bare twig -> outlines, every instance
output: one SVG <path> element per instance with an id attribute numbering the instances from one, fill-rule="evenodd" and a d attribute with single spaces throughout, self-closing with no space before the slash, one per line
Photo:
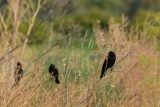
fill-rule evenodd
<path id="1" fill-rule="evenodd" d="M 13 30 L 11 42 L 12 49 L 14 49 L 16 47 L 17 43 L 16 41 L 17 41 L 18 32 L 19 22 L 19 12 L 20 8 L 19 10 L 20 4 L 20 0 L 10 0 L 10 2 L 9 3 L 12 10 L 13 16 Z M 15 58 L 14 56 L 17 54 L 13 51 L 11 55 L 12 56 L 14 57 L 10 60 L 10 64 L 9 68 L 12 69 L 14 68 Z M 10 70 L 9 74 L 10 72 L 10 84 L 13 85 L 14 83 L 14 70 Z"/>
<path id="2" fill-rule="evenodd" d="M 99 79 L 95 84 L 94 86 L 93 84 L 93 86 L 89 92 L 88 94 L 87 92 L 87 94 L 84 98 L 79 101 L 78 102 L 77 104 L 76 102 L 76 106 L 78 106 L 84 102 L 85 101 L 89 99 L 93 94 L 93 92 L 96 88 L 96 87 L 99 83 L 101 79 Z M 130 50 L 126 55 L 115 64 L 112 68 L 114 68 L 116 66 L 126 58 L 127 56 L 132 54 Z"/>
<path id="3" fill-rule="evenodd" d="M 38 60 L 49 52 L 52 48 L 58 44 L 59 43 L 55 43 L 45 51 L 40 55 L 34 59 L 29 62 L 26 67 L 25 70 L 29 67 L 30 64 Z"/>
<path id="4" fill-rule="evenodd" d="M 7 52 L 4 55 L 0 57 L 0 63 L 2 61 L 5 59 L 5 57 L 11 54 L 18 49 L 19 47 L 23 46 L 24 43 L 24 41 L 20 44 L 16 46 L 13 48 L 11 50 Z M 39 40 L 32 40 L 32 41 L 30 41 L 27 44 L 30 44 L 36 41 L 39 41 Z M 41 40 L 40 40 L 41 41 Z"/>
<path id="5" fill-rule="evenodd" d="M 23 106 L 27 104 L 27 103 L 36 93 L 41 87 L 38 87 L 32 95 L 27 99 L 23 105 Z M 42 86 L 44 83 L 39 84 Z"/>
<path id="6" fill-rule="evenodd" d="M 7 30 L 7 26 L 4 19 L 4 15 L 3 17 L 0 11 L 0 20 L 6 34 Z"/>
<path id="7" fill-rule="evenodd" d="M 93 92 L 96 88 L 96 87 L 100 81 L 101 80 L 100 78 L 90 90 L 88 94 L 87 92 L 87 94 L 84 98 L 77 102 L 79 103 L 76 104 L 77 106 L 81 104 L 85 101 L 89 99 L 93 94 Z"/>
<path id="8" fill-rule="evenodd" d="M 128 56 L 132 54 L 132 52 L 130 50 L 126 55 L 115 64 L 114 65 L 112 68 L 112 69 L 120 63 Z"/>
<path id="9" fill-rule="evenodd" d="M 22 53 L 24 53 L 25 48 L 28 41 L 28 37 L 30 34 L 34 25 L 36 17 L 37 16 L 41 6 L 41 0 L 38 0 L 37 8 L 36 9 L 35 13 L 34 13 L 32 18 L 31 21 L 31 22 L 28 29 L 27 33 L 27 37 L 24 42 L 24 44 L 22 48 Z"/>
<path id="10" fill-rule="evenodd" d="M 52 80 L 53 78 L 51 78 L 51 79 L 44 81 L 43 83 L 40 83 L 36 85 L 28 88 L 30 88 L 24 89 L 24 87 L 19 90 L 18 94 L 14 98 L 12 98 L 12 100 L 10 100 L 10 102 L 8 102 L 8 104 L 6 104 L 7 107 L 10 104 L 18 97 L 24 92 L 27 91 L 33 88 L 42 85 Z M 24 90 L 23 89 L 24 89 Z"/>

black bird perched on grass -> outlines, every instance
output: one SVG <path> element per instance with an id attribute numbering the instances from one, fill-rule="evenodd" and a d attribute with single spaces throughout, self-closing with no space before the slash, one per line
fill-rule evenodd
<path id="1" fill-rule="evenodd" d="M 115 62 L 116 58 L 116 56 L 114 52 L 113 51 L 109 51 L 109 52 L 104 61 L 101 72 L 100 78 L 104 77 L 106 72 L 108 68 L 110 68 L 112 72 L 112 68 Z"/>
<path id="2" fill-rule="evenodd" d="M 54 64 L 51 64 L 49 68 L 49 73 L 53 76 L 55 77 L 55 81 L 57 84 L 61 84 L 60 83 L 58 76 L 59 76 L 58 70 L 55 66 Z"/>
<path id="3" fill-rule="evenodd" d="M 23 76 L 24 70 L 23 72 L 22 65 L 20 62 L 17 62 L 17 65 L 15 69 L 14 75 L 15 81 L 15 85 L 18 85 L 20 80 Z"/>

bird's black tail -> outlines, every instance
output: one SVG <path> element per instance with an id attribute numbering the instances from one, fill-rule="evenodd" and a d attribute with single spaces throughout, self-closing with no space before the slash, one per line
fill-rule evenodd
<path id="1" fill-rule="evenodd" d="M 101 73 L 100 78 L 101 80 L 103 76 L 103 75 Z"/>
<path id="2" fill-rule="evenodd" d="M 106 69 L 102 69 L 101 73 L 100 78 L 101 79 L 104 77 L 106 72 L 108 68 L 104 68 Z"/>
<path id="3" fill-rule="evenodd" d="M 61 84 L 60 83 L 58 76 L 55 77 L 55 81 L 57 84 Z"/>

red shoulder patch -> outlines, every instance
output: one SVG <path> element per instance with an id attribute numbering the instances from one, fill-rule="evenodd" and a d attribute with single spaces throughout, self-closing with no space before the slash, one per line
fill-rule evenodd
<path id="1" fill-rule="evenodd" d="M 105 60 L 108 60 L 108 58 L 107 56 Z"/>

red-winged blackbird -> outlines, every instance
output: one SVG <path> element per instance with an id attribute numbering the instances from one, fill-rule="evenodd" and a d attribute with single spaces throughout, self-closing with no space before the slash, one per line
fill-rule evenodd
<path id="1" fill-rule="evenodd" d="M 15 69 L 14 75 L 15 81 L 15 85 L 19 85 L 18 84 L 20 80 L 23 76 L 23 72 L 22 65 L 20 62 L 17 62 L 17 65 Z"/>
<path id="2" fill-rule="evenodd" d="M 49 68 L 49 72 L 51 75 L 55 77 L 55 82 L 58 84 L 60 84 L 60 82 L 58 78 L 59 75 L 58 70 L 55 66 L 54 64 L 51 64 Z"/>
<path id="3" fill-rule="evenodd" d="M 116 56 L 114 52 L 112 51 L 111 50 L 108 54 L 108 56 L 106 56 L 106 57 L 103 64 L 101 72 L 100 78 L 104 77 L 106 72 L 108 68 L 110 68 L 112 72 L 112 68 L 115 62 L 116 58 Z"/>

